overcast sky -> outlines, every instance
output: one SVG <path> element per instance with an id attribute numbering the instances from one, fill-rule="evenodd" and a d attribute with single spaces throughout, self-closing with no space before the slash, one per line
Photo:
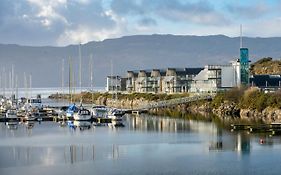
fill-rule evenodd
<path id="1" fill-rule="evenodd" d="M 230 36 L 239 36 L 239 25 L 243 23 L 243 30 L 245 35 L 263 37 L 281 36 L 281 0 L 0 0 L 0 43 L 9 43 L 25 45 L 47 45 L 62 46 L 71 44 L 84 43 L 91 41 L 100 41 L 109 38 L 114 38 L 128 35 L 147 34 L 156 34 L 197 35 L 205 35 L 222 34 Z"/>

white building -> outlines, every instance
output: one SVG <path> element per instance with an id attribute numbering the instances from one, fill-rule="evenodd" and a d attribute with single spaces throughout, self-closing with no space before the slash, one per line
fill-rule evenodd
<path id="1" fill-rule="evenodd" d="M 227 65 L 209 65 L 205 66 L 204 70 L 203 70 L 196 76 L 194 78 L 191 84 L 190 91 L 190 92 L 195 93 L 215 93 L 220 90 L 236 87 L 240 86 L 241 82 L 240 77 L 240 64 L 238 60 L 236 60 Z"/>
<path id="2" fill-rule="evenodd" d="M 121 77 L 119 76 L 107 76 L 106 85 L 106 91 L 117 91 L 115 90 L 120 91 L 121 89 Z"/>

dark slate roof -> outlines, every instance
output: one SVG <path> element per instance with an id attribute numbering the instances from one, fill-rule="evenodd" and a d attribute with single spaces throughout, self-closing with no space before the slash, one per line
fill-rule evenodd
<path id="1" fill-rule="evenodd" d="M 135 76 L 136 75 L 140 72 L 138 71 L 145 71 L 147 76 L 151 76 L 150 75 L 153 70 L 159 70 L 161 76 L 165 76 L 166 75 L 166 71 L 169 69 L 174 69 L 176 72 L 178 76 L 185 75 L 195 75 L 199 74 L 200 71 L 204 69 L 205 68 L 174 68 L 170 67 L 166 69 L 149 69 L 133 70 L 127 72 L 133 72 Z"/>
<path id="2" fill-rule="evenodd" d="M 279 87 L 279 86 L 281 83 L 281 75 L 254 75 L 254 76 L 250 78 L 250 85 L 253 85 L 261 88 L 270 87 Z"/>
<path id="3" fill-rule="evenodd" d="M 205 68 L 186 68 L 186 71 L 188 75 L 195 75 L 200 74 L 198 73 L 204 69 Z"/>

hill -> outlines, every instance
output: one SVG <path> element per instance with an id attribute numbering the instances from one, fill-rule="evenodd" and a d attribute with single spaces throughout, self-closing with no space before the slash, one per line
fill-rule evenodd
<path id="1" fill-rule="evenodd" d="M 202 67 L 207 64 L 222 64 L 227 63 L 233 59 L 239 57 L 239 37 L 228 37 L 223 35 L 203 36 L 186 36 L 164 35 L 137 35 L 135 36 L 126 36 L 121 38 L 109 39 L 98 42 L 93 41 L 82 45 L 83 86 L 89 86 L 89 60 L 90 54 L 93 54 L 94 62 L 94 82 L 95 86 L 105 86 L 105 77 L 111 73 L 110 65 L 111 59 L 113 63 L 113 73 L 125 76 L 127 70 L 174 67 Z M 67 86 L 68 68 L 68 58 L 72 58 L 76 73 L 75 79 L 77 82 L 78 72 L 78 45 L 71 45 L 63 47 L 42 46 L 42 47 L 25 46 L 0 44 L 0 58 L 1 64 L 0 69 L 4 68 L 9 69 L 13 63 L 16 68 L 16 72 L 19 76 L 19 86 L 23 88 L 23 72 L 33 75 L 33 87 L 52 87 L 61 86 L 61 69 L 62 59 L 65 59 L 65 86 Z M 244 46 L 249 48 L 251 61 L 255 61 L 259 58 L 270 56 L 276 58 L 280 58 L 281 54 L 281 37 L 267 38 L 254 38 L 244 37 Z"/>

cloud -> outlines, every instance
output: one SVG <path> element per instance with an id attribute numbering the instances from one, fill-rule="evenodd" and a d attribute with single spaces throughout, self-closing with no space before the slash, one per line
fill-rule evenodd
<path id="1" fill-rule="evenodd" d="M 244 33 L 248 36 L 253 36 L 266 37 L 270 37 L 281 36 L 280 26 L 281 22 L 281 17 L 273 17 L 275 18 L 271 18 L 271 20 L 264 20 L 256 21 L 250 24 L 249 24 L 245 27 L 245 31 Z"/>
<path id="2" fill-rule="evenodd" d="M 5 0 L 0 0 L 0 43 L 14 43 L 26 45 L 63 45 L 74 44 L 80 42 L 84 43 L 94 40 L 103 40 L 109 38 L 127 35 L 159 33 L 164 34 L 195 34 L 199 35 L 214 34 L 224 34 L 233 36 L 237 34 L 235 27 L 241 23 L 245 23 L 244 28 L 248 35 L 257 35 L 266 36 L 281 35 L 278 30 L 280 23 L 280 19 L 279 6 L 273 3 L 268 3 L 265 1 L 257 1 L 252 0 L 238 4 L 235 0 L 229 1 L 217 0 L 215 1 L 207 0 L 105 0 Z M 259 30 L 265 26 L 260 27 L 259 25 L 268 25 L 268 29 Z M 250 30 L 251 26 L 254 29 Z M 248 5 L 250 1 L 252 4 Z"/>
<path id="3" fill-rule="evenodd" d="M 166 0 L 153 0 L 155 1 L 145 0 L 134 1 L 126 0 L 113 0 L 111 7 L 113 11 L 119 15 L 130 15 L 141 16 L 145 15 L 156 16 L 164 20 L 168 20 L 173 22 L 177 21 L 178 22 L 183 22 L 204 25 L 225 25 L 230 23 L 229 19 L 226 19 L 224 15 L 216 10 L 208 1 L 188 2 L 184 2 L 180 0 L 172 0 L 174 1 Z"/>
<path id="4" fill-rule="evenodd" d="M 262 17 L 269 13 L 270 9 L 270 7 L 265 4 L 261 3 L 259 3 L 257 4 L 246 5 L 228 4 L 226 7 L 226 8 L 232 15 L 245 18 L 252 19 L 257 19 Z"/>
<path id="5" fill-rule="evenodd" d="M 0 38 L 2 43 L 19 43 L 27 45 L 56 45 L 77 43 L 77 41 L 84 42 L 95 40 L 101 40 L 107 38 L 116 34 L 120 35 L 119 30 L 126 28 L 118 26 L 124 24 L 122 18 L 115 16 L 103 7 L 102 1 L 98 0 L 48 0 L 50 1 L 42 0 L 17 0 L 13 1 L 5 0 L 0 1 Z"/>
<path id="6" fill-rule="evenodd" d="M 148 6 L 152 3 L 153 3 L 152 1 L 149 3 L 145 5 L 143 0 L 139 1 L 129 0 L 113 0 L 111 4 L 111 8 L 116 14 L 121 15 L 130 15 L 128 14 L 135 15 L 142 15 L 146 13 L 148 11 L 147 6 Z"/>
<path id="7" fill-rule="evenodd" d="M 138 24 L 141 26 L 146 26 L 147 27 L 152 26 L 156 26 L 157 25 L 157 21 L 152 18 L 146 17 L 143 18 L 138 21 Z"/>

